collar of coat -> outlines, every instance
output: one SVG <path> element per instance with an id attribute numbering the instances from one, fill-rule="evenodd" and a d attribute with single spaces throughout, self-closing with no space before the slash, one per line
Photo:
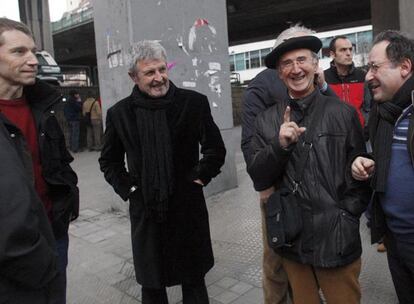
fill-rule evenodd
<path id="1" fill-rule="evenodd" d="M 355 66 L 353 61 L 351 65 L 350 65 L 348 70 L 348 74 L 343 76 L 338 74 L 337 68 L 333 59 L 330 63 L 330 66 L 333 71 L 338 78 L 343 78 L 353 74 L 355 70 Z"/>
<path id="2" fill-rule="evenodd" d="M 35 108 L 42 112 L 49 108 L 61 99 L 61 93 L 52 86 L 42 80 L 36 79 L 35 84 L 29 86 L 25 86 L 23 90 L 24 95 L 31 108 Z"/>

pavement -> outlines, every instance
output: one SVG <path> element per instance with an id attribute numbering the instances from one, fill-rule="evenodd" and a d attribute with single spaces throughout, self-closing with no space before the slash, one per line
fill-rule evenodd
<path id="1" fill-rule="evenodd" d="M 82 152 L 75 154 L 73 166 L 78 175 L 81 199 L 81 209 L 79 218 L 69 226 L 70 240 L 68 274 L 68 304 L 141 304 L 141 289 L 135 280 L 132 258 L 130 235 L 130 224 L 128 216 L 128 203 L 122 201 L 105 181 L 98 167 L 99 152 Z M 215 260 L 215 265 L 205 277 L 211 304 L 256 304 L 263 303 L 261 283 L 261 262 L 262 250 L 260 214 L 258 196 L 253 190 L 252 184 L 246 172 L 241 151 L 236 150 L 236 159 L 239 187 L 210 197 L 207 202 L 210 218 L 210 224 Z M 376 246 L 370 245 L 368 230 L 363 220 L 361 227 L 361 233 L 363 246 L 362 267 L 360 278 L 362 293 L 362 304 L 394 304 L 398 303 L 386 261 L 386 254 L 376 252 Z M 170 304 L 182 302 L 181 288 L 177 286 L 167 289 Z M 241 128 L 236 127 L 233 134 L 239 142 Z"/>

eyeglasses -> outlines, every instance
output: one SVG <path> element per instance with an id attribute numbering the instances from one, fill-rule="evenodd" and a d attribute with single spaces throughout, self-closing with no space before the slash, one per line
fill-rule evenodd
<path id="1" fill-rule="evenodd" d="M 291 70 L 294 66 L 295 62 L 300 66 L 304 65 L 305 64 L 311 60 L 313 58 L 310 58 L 305 56 L 302 56 L 298 57 L 294 60 L 287 60 L 280 62 L 279 67 L 280 69 L 284 71 Z"/>
<path id="2" fill-rule="evenodd" d="M 390 62 L 391 61 L 387 60 L 379 63 L 375 63 L 371 62 L 367 64 L 368 71 L 370 71 L 375 74 L 379 69 L 380 67 L 386 63 Z"/>

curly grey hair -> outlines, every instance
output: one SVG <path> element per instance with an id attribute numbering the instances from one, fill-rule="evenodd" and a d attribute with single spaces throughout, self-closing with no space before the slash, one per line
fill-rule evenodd
<path id="1" fill-rule="evenodd" d="M 273 48 L 275 48 L 279 45 L 286 40 L 287 40 L 294 37 L 303 36 L 314 35 L 316 32 L 308 28 L 307 28 L 299 23 L 293 25 L 287 29 L 281 32 L 276 39 L 275 43 Z"/>

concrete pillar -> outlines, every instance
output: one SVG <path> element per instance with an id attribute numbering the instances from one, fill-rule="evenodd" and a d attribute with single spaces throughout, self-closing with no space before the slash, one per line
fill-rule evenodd
<path id="1" fill-rule="evenodd" d="M 19 0 L 19 5 L 20 17 L 21 21 L 29 27 L 33 33 L 35 40 L 37 46 L 39 50 L 45 50 L 54 56 L 53 42 L 52 37 L 50 21 L 49 8 L 48 0 Z"/>
<path id="2" fill-rule="evenodd" d="M 373 28 L 373 32 L 374 36 L 380 32 L 387 29 L 400 30 L 414 36 L 414 7 L 412 4 L 412 0 L 395 0 L 391 1 L 387 0 L 371 0 L 371 17 Z"/>
<path id="3" fill-rule="evenodd" d="M 400 28 L 401 31 L 411 34 L 413 38 L 414 36 L 414 8 L 412 0 L 399 0 Z"/>
<path id="4" fill-rule="evenodd" d="M 136 42 L 144 39 L 153 40 L 159 40 L 167 52 L 170 69 L 169 74 L 170 78 L 177 86 L 194 90 L 207 95 L 213 116 L 222 133 L 227 149 L 226 163 L 219 177 L 214 180 L 206 189 L 207 194 L 216 193 L 223 190 L 237 187 L 237 181 L 235 161 L 235 146 L 240 144 L 233 139 L 233 126 L 229 69 L 226 0 L 195 0 L 191 1 L 179 0 L 138 1 L 128 0 L 97 0 L 92 2 L 94 7 L 94 21 L 100 90 L 104 112 L 117 101 L 129 95 L 134 86 L 127 73 L 132 60 L 133 46 Z"/>

